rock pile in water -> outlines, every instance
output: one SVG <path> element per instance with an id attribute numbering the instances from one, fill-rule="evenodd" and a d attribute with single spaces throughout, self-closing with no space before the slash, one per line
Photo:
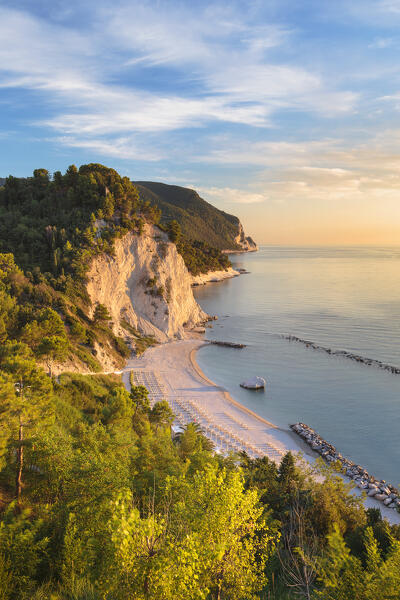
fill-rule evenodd
<path id="1" fill-rule="evenodd" d="M 252 378 L 241 383 L 240 384 L 241 387 L 254 390 L 264 389 L 266 385 L 266 380 L 261 377 L 256 376 Z"/>
<path id="2" fill-rule="evenodd" d="M 215 340 L 211 340 L 209 343 L 213 345 L 215 345 L 233 348 L 240 349 L 242 349 L 246 347 L 246 345 L 244 344 L 239 343 L 227 342 Z"/>
<path id="3" fill-rule="evenodd" d="M 303 423 L 297 423 L 290 426 L 293 431 L 303 438 L 306 443 L 315 451 L 319 453 L 328 463 L 333 464 L 339 462 L 343 473 L 354 481 L 358 488 L 365 491 L 368 496 L 373 497 L 377 500 L 382 501 L 386 507 L 400 510 L 400 495 L 397 489 L 392 485 L 387 483 L 383 480 L 379 481 L 371 475 L 362 467 L 347 459 L 337 451 L 335 447 L 327 442 L 310 427 Z"/>
<path id="4" fill-rule="evenodd" d="M 373 359 L 366 357 L 344 350 L 336 350 L 319 345 L 311 341 L 303 339 L 293 335 L 281 335 L 280 337 L 289 341 L 300 343 L 313 350 L 321 351 L 333 356 L 343 357 L 365 365 L 381 369 L 396 375 L 400 375 L 400 367 L 388 364 L 376 359 Z"/>

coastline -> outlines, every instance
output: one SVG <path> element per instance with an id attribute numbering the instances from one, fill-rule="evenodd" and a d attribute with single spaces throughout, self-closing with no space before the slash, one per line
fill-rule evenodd
<path id="1" fill-rule="evenodd" d="M 220 388 L 223 392 L 227 400 L 237 407 L 246 412 L 253 417 L 257 419 L 265 424 L 269 427 L 285 431 L 262 417 L 250 409 L 249 409 L 234 399 L 227 390 Z M 191 363 L 193 368 L 200 377 L 207 383 L 212 386 L 217 387 L 217 384 L 208 378 L 201 369 L 196 360 L 196 355 L 198 350 L 202 347 L 209 344 L 205 341 L 202 345 L 197 348 L 192 349 L 189 356 Z"/>
<path id="2" fill-rule="evenodd" d="M 130 372 L 133 371 L 137 384 L 145 385 L 149 391 L 150 402 L 154 403 L 162 399 L 167 400 L 177 417 L 177 423 L 181 426 L 194 420 L 201 426 L 204 432 L 214 443 L 218 451 L 224 452 L 245 450 L 252 458 L 265 456 L 278 463 L 288 451 L 302 455 L 305 461 L 312 464 L 317 456 L 300 438 L 289 429 L 285 430 L 268 421 L 243 405 L 232 397 L 227 390 L 209 379 L 196 362 L 196 351 L 209 344 L 201 336 L 193 334 L 184 339 L 170 341 L 148 349 L 139 357 L 131 357 L 122 372 L 122 378 L 126 387 L 130 390 Z M 393 524 L 400 524 L 400 514 L 370 497 L 364 499 L 364 508 L 380 508 L 383 517 Z M 362 491 L 354 487 L 353 494 L 360 496 Z"/>
<path id="3" fill-rule="evenodd" d="M 232 398 L 226 389 L 215 384 L 203 373 L 194 358 L 197 350 L 207 344 L 204 340 L 193 335 L 183 340 L 171 341 L 149 349 L 141 356 L 132 358 L 128 362 L 123 373 L 123 382 L 128 385 L 130 371 L 134 371 L 137 384 L 142 384 L 148 386 L 150 400 L 154 402 L 163 398 L 168 401 L 178 418 L 180 424 L 195 420 L 201 425 L 205 432 L 221 450 L 244 450 L 255 457 L 265 455 L 278 463 L 288 450 L 296 453 L 305 451 L 290 432 L 280 428 L 255 413 Z"/>

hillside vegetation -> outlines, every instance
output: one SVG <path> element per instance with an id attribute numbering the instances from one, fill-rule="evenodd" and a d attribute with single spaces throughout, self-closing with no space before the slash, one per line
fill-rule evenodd
<path id="1" fill-rule="evenodd" d="M 234 250 L 241 249 L 235 240 L 239 232 L 239 218 L 218 209 L 200 197 L 196 191 L 188 188 L 161 183 L 138 181 L 136 185 L 142 198 L 150 202 L 161 210 L 161 222 L 165 223 L 172 220 L 180 222 L 183 234 L 189 239 L 199 241 L 221 250 L 229 249 Z"/>
<path id="2" fill-rule="evenodd" d="M 37 358 L 74 364 L 86 371 L 100 371 L 100 364 L 96 357 L 100 349 L 106 349 L 116 364 L 122 364 L 130 352 L 123 339 L 115 336 L 109 324 L 110 318 L 101 306 L 93 312 L 86 289 L 86 276 L 93 257 L 105 253 L 113 256 L 115 240 L 129 232 L 141 236 L 145 222 L 156 224 L 160 221 L 161 213 L 159 208 L 140 196 L 138 190 L 127 177 L 122 177 L 114 170 L 98 164 L 89 164 L 77 168 L 71 165 L 64 175 L 57 171 L 52 178 L 46 169 L 35 169 L 33 177 L 21 178 L 8 177 L 0 190 L 0 251 L 10 299 L 14 306 L 12 317 L 14 337 L 28 344 Z M 161 227 L 168 231 L 192 274 L 229 267 L 230 263 L 226 256 L 204 243 L 190 240 L 182 234 L 179 223 L 172 221 Z M 141 347 L 141 335 L 136 331 L 137 345 Z"/>
<path id="3" fill-rule="evenodd" d="M 84 283 L 87 266 L 96 253 L 113 252 L 113 240 L 130 230 L 140 235 L 143 220 L 158 221 L 160 212 L 142 199 L 130 181 L 101 165 L 89 165 L 50 177 L 45 170 L 36 171 L 33 178 L 21 180 L 9 178 L 0 194 L 0 521 L 0 600 L 296 600 L 374 600 L 378 598 L 400 598 L 400 526 L 389 526 L 375 509 L 364 511 L 361 498 L 355 497 L 333 468 L 317 466 L 325 480 L 299 468 L 289 452 L 278 466 L 267 458 L 250 459 L 245 453 L 221 456 L 194 422 L 173 436 L 170 428 L 174 418 L 168 403 L 162 400 L 150 406 L 147 389 L 134 385 L 129 393 L 117 375 L 63 373 L 52 377 L 52 363 L 71 355 L 96 370 L 95 345 L 101 341 L 122 357 L 129 350 L 110 331 L 108 309 L 98 303 L 89 319 Z M 165 224 L 170 237 L 184 252 L 194 246 L 185 238 L 176 219 Z"/>
<path id="4" fill-rule="evenodd" d="M 116 376 L 64 374 L 57 380 L 50 378 L 37 366 L 28 348 L 9 339 L 0 356 L 0 599 L 5 600 L 291 600 L 374 600 L 378 598 L 398 598 L 400 575 L 400 528 L 383 522 L 377 511 L 364 511 L 360 502 L 334 472 L 325 471 L 325 483 L 319 483 L 297 468 L 290 452 L 278 467 L 266 458 L 252 460 L 243 454 L 224 457 L 214 453 L 212 445 L 195 423 L 188 424 L 180 434 L 172 438 L 170 427 L 174 417 L 165 400 L 150 407 L 146 389 L 138 385 L 128 394 Z"/>

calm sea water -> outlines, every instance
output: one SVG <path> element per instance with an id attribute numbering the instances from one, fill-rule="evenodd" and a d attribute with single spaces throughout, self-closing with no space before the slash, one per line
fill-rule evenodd
<path id="1" fill-rule="evenodd" d="M 348 457 L 364 466 L 371 473 L 396 485 L 400 484 L 400 375 L 396 375 L 343 358 L 310 349 L 298 343 L 281 339 L 277 334 L 290 334 L 336 350 L 346 350 L 400 367 L 400 248 L 314 248 L 262 247 L 258 253 L 231 256 L 234 266 L 246 268 L 251 274 L 194 289 L 196 298 L 207 313 L 216 314 L 219 318 L 207 332 L 207 338 L 245 343 L 247 347 L 241 350 L 211 346 L 201 348 L 197 357 L 199 365 L 212 380 L 228 389 L 233 397 L 262 416 L 283 427 L 300 420 L 310 425 Z M 255 375 L 263 376 L 267 381 L 266 392 L 252 392 L 239 387 L 240 381 Z"/>

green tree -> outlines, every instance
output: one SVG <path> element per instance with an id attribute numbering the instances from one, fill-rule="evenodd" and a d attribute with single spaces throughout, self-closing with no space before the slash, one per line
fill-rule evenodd
<path id="1" fill-rule="evenodd" d="M 257 504 L 257 493 L 244 490 L 240 473 L 218 472 L 215 467 L 199 473 L 191 480 L 171 478 L 165 492 L 168 499 L 158 510 L 151 507 L 146 516 L 142 516 L 136 508 L 132 508 L 132 500 L 130 494 L 125 494 L 114 504 L 110 526 L 112 543 L 110 551 L 108 577 L 104 589 L 118 598 L 146 599 L 169 598 L 176 600 L 238 598 L 255 599 L 266 583 L 264 568 L 277 540 L 276 533 L 270 530 L 261 517 L 262 510 Z"/>
<path id="2" fill-rule="evenodd" d="M 174 420 L 175 416 L 167 401 L 166 400 L 162 400 L 155 403 L 149 414 L 149 419 L 151 423 L 155 424 L 156 428 L 160 427 L 165 428 L 171 426 Z"/>
<path id="3" fill-rule="evenodd" d="M 1 286 L 2 285 L 0 282 L 0 343 L 5 343 L 8 337 L 8 332 L 11 324 L 15 316 L 15 309 L 16 303 L 15 299 L 10 296 Z"/>
<path id="4" fill-rule="evenodd" d="M 0 574 L 2 569 L 4 570 L 0 577 L 10 587 L 3 592 L 10 592 L 9 596 L 2 596 L 8 599 L 17 600 L 33 597 L 39 565 L 45 554 L 49 539 L 41 531 L 43 524 L 42 519 L 35 519 L 28 509 L 21 512 L 15 510 L 13 502 L 4 513 L 0 525 L 0 554 L 3 558 L 0 562 Z M 0 589 L 0 599 L 3 591 Z"/>
<path id="5" fill-rule="evenodd" d="M 39 168 L 41 169 L 36 169 L 33 171 L 33 175 L 35 179 L 43 181 L 46 183 L 49 181 L 49 171 L 43 168 Z"/>
<path id="6" fill-rule="evenodd" d="M 372 528 L 366 528 L 364 536 L 364 565 L 360 558 L 353 556 L 344 541 L 338 527 L 335 527 L 333 532 L 327 536 L 328 544 L 319 561 L 319 589 L 315 590 L 314 598 L 322 598 L 326 600 L 374 600 L 382 594 L 388 599 L 398 599 L 400 587 L 400 542 L 390 536 L 386 557 L 383 557 L 373 533 Z"/>
<path id="7" fill-rule="evenodd" d="M 335 527 L 333 532 L 328 535 L 328 544 L 324 553 L 319 562 L 319 569 L 318 580 L 320 589 L 316 590 L 314 596 L 326 600 L 366 600 L 364 589 L 365 585 L 362 567 L 360 560 L 352 556 L 341 535 L 338 527 Z"/>
<path id="8" fill-rule="evenodd" d="M 110 315 L 106 306 L 102 304 L 98 303 L 95 308 L 93 316 L 93 321 L 96 322 L 105 322 L 110 321 L 112 317 Z"/>
<path id="9" fill-rule="evenodd" d="M 205 436 L 200 426 L 196 423 L 191 422 L 185 425 L 182 430 L 177 433 L 174 437 L 174 441 L 178 446 L 180 456 L 185 460 L 195 453 L 204 451 L 211 452 L 214 448 L 213 442 Z"/>
<path id="10" fill-rule="evenodd" d="M 132 384 L 130 394 L 134 407 L 133 419 L 134 418 L 140 415 L 148 415 L 150 411 L 150 404 L 148 396 L 148 391 L 146 387 L 142 385 L 137 386 Z"/>
<path id="11" fill-rule="evenodd" d="M 42 370 L 37 367 L 27 348 L 17 344 L 8 344 L 6 349 L 9 353 L 3 358 L 1 366 L 7 375 L 3 381 L 5 385 L 0 386 L 0 417 L 3 427 L 10 428 L 10 439 L 14 440 L 17 451 L 15 487 L 15 495 L 19 503 L 21 498 L 24 461 L 24 449 L 26 442 L 26 430 L 32 430 L 36 424 L 51 415 L 51 383 Z M 19 349 L 25 351 L 25 356 L 18 354 Z"/>
<path id="12" fill-rule="evenodd" d="M 11 562 L 5 558 L 4 554 L 0 552 L 0 600 L 9 600 L 10 597 L 13 590 L 12 574 L 11 569 Z"/>
<path id="13" fill-rule="evenodd" d="M 38 347 L 38 355 L 44 358 L 46 362 L 47 366 L 49 370 L 49 376 L 52 377 L 52 368 L 55 361 L 62 361 L 66 358 L 69 346 L 68 341 L 65 337 L 58 336 L 52 335 L 54 336 L 47 336 L 43 338 Z"/>
<path id="14" fill-rule="evenodd" d="M 176 244 L 180 241 L 182 233 L 181 231 L 181 227 L 177 221 L 173 220 L 168 223 L 167 227 L 167 231 L 169 236 L 169 238 L 172 242 Z"/>

